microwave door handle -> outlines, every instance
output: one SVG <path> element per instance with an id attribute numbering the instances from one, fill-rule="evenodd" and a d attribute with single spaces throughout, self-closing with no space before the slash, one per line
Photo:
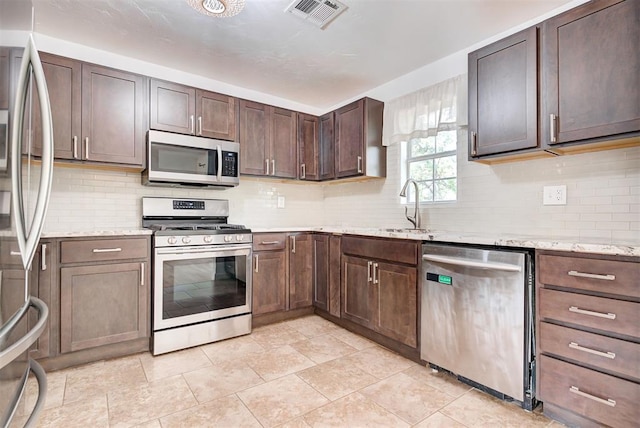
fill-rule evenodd
<path id="1" fill-rule="evenodd" d="M 222 173 L 222 150 L 220 145 L 217 145 L 217 157 L 218 161 L 217 170 L 217 181 L 221 183 Z"/>

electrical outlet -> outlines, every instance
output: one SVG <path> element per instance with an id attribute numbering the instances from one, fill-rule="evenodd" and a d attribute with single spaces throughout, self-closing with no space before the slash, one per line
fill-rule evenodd
<path id="1" fill-rule="evenodd" d="M 284 207 L 285 209 L 285 197 L 283 196 L 278 196 L 277 199 L 277 208 L 283 209 Z"/>
<path id="2" fill-rule="evenodd" d="M 561 185 L 557 186 L 543 186 L 543 205 L 566 205 L 567 191 L 566 185 Z"/>

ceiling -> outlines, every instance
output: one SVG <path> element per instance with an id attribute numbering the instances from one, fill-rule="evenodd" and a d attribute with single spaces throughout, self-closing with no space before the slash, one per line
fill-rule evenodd
<path id="1" fill-rule="evenodd" d="M 244 10 L 235 17 L 215 18 L 202 15 L 190 8 L 185 0 L 32 0 L 35 11 L 35 32 L 179 70 L 326 110 L 414 70 L 566 4 L 570 0 L 341 0 L 349 8 L 322 31 L 284 11 L 292 0 L 247 0 Z M 26 0 L 0 0 L 3 10 L 2 29 L 31 30 L 31 15 L 17 12 L 25 9 Z"/>

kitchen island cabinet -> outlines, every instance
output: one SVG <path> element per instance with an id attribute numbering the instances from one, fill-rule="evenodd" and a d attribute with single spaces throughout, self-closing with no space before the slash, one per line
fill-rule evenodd
<path id="1" fill-rule="evenodd" d="M 610 426 L 634 426 L 640 417 L 637 399 L 640 395 L 640 286 L 638 279 L 640 272 L 639 258 L 541 251 L 536 254 L 537 345 L 538 363 L 538 398 L 544 402 L 544 414 L 571 426 L 589 426 L 603 424 Z"/>
<path id="2" fill-rule="evenodd" d="M 232 141 L 236 140 L 236 126 L 237 120 L 236 99 L 229 96 L 157 79 L 150 79 L 150 129 L 179 133 Z"/>

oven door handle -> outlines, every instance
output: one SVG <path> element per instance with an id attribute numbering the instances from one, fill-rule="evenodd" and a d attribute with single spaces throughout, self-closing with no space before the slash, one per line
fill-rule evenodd
<path id="1" fill-rule="evenodd" d="M 222 252 L 228 251 L 232 252 L 244 250 L 251 250 L 251 245 L 236 245 L 234 246 L 204 246 L 200 247 L 166 248 L 156 248 L 156 254 L 161 255 L 173 255 L 171 254 L 179 255 L 190 254 L 213 253 L 217 255 Z"/>

